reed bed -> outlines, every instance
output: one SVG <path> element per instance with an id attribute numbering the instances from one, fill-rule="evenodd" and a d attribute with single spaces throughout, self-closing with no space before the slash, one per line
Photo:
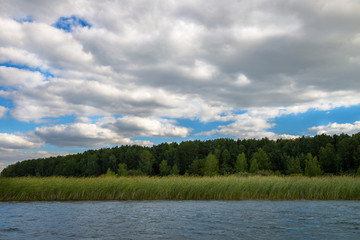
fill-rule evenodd
<path id="1" fill-rule="evenodd" d="M 360 178 L 350 177 L 315 177 L 311 178 L 299 176 L 288 177 L 270 176 L 257 176 L 241 177 L 237 176 L 201 177 L 180 177 L 111 177 L 87 178 L 69 178 L 59 177 L 37 178 L 33 177 L 15 178 L 0 178 L 0 201 L 67 201 L 90 200 L 240 200 L 255 199 L 278 200 L 297 200 L 301 199 L 312 200 L 360 200 Z"/>

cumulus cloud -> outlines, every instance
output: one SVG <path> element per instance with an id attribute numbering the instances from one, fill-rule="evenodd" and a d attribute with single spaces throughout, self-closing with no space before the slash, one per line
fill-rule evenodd
<path id="1" fill-rule="evenodd" d="M 149 118 L 145 118 L 133 117 L 126 116 L 121 118 L 115 119 L 106 119 L 103 125 L 108 127 L 112 129 L 120 134 L 124 136 L 132 137 L 137 136 L 162 137 L 179 137 L 184 138 L 190 133 L 191 129 L 185 127 L 177 126 L 175 121 L 166 119 Z"/>
<path id="2" fill-rule="evenodd" d="M 266 137 L 273 140 L 281 138 L 284 139 L 289 139 L 299 137 L 294 135 L 282 134 L 278 134 L 268 131 L 275 125 L 269 122 L 269 120 L 275 117 L 281 116 L 284 112 L 280 109 L 276 110 L 268 109 L 260 109 L 258 110 L 250 110 L 249 112 L 237 115 L 232 123 L 226 125 L 222 125 L 217 128 L 210 131 L 199 133 L 196 135 L 206 135 L 204 136 L 219 135 L 232 136 L 241 139 L 251 139 L 253 138 L 258 139 Z"/>
<path id="3" fill-rule="evenodd" d="M 146 86 L 149 92 L 162 88 L 170 97 L 176 94 L 187 95 L 184 101 L 197 97 L 206 102 L 214 100 L 227 108 L 242 109 L 263 106 L 276 106 L 291 107 L 300 103 L 312 103 L 318 100 L 318 96 L 313 92 L 320 91 L 327 93 L 323 100 L 331 103 L 330 95 L 342 88 L 345 97 L 348 91 L 359 88 L 357 78 L 358 68 L 342 58 L 357 59 L 359 52 L 356 47 L 358 36 L 356 26 L 351 23 L 359 19 L 348 10 L 334 14 L 327 2 L 321 1 L 317 4 L 312 4 L 306 1 L 299 3 L 280 2 L 274 6 L 260 1 L 249 4 L 245 2 L 230 1 L 225 5 L 215 1 L 170 3 L 163 2 L 146 9 L 141 7 L 144 2 L 124 2 L 125 8 L 121 5 L 101 3 L 79 3 L 79 8 L 71 8 L 71 3 L 65 2 L 54 8 L 55 16 L 49 17 L 41 9 L 25 8 L 26 4 L 20 1 L 9 4 L 6 15 L 12 14 L 17 17 L 22 12 L 36 16 L 33 22 L 19 22 L 3 18 L 4 28 L 11 26 L 1 40 L 11 49 L 27 52 L 51 67 L 54 73 L 62 77 L 72 85 L 71 79 L 78 79 L 84 82 L 82 88 L 86 88 L 88 80 L 99 81 L 99 85 L 106 83 L 112 87 L 129 90 L 129 95 L 136 97 L 132 87 Z M 73 19 L 69 16 L 77 16 L 76 20 L 85 19 L 92 27 L 81 27 L 72 32 L 65 32 L 51 25 L 62 18 Z M 149 109 L 156 110 L 159 106 L 156 99 L 148 99 Z M 131 106 L 134 115 L 144 115 L 144 109 L 138 106 Z M 322 24 L 332 22 L 342 19 L 337 25 L 327 28 Z M 78 100 L 75 94 L 73 99 L 65 99 L 66 104 L 72 104 Z M 359 7 L 357 3 L 345 3 L 351 10 Z M 101 19 L 98 15 L 98 11 L 106 13 Z M 107 114 L 114 114 L 113 109 L 107 109 Z M 54 97 L 61 97 L 58 93 L 54 93 Z M 167 112 L 162 110 L 164 116 L 168 116 Z M 23 101 L 18 101 L 18 105 L 22 105 Z M 342 83 L 339 88 L 339 77 Z M 72 9 L 69 13 L 64 9 Z M 330 30 L 336 34 L 330 35 Z M 183 107 L 175 109 L 181 111 Z"/>
<path id="4" fill-rule="evenodd" d="M 99 120 L 95 123 L 86 122 L 69 124 L 64 124 L 47 127 L 37 127 L 35 130 L 35 134 L 46 142 L 57 146 L 66 147 L 93 147 L 119 145 L 126 145 L 137 144 L 146 146 L 154 144 L 149 141 L 134 141 L 130 139 L 141 136 L 152 137 L 186 137 L 189 133 L 191 129 L 184 127 L 175 126 L 175 121 L 164 119 L 145 118 L 124 116 L 120 118 L 107 117 Z"/>
<path id="5" fill-rule="evenodd" d="M 50 144 L 63 147 L 90 147 L 109 146 L 117 144 L 130 144 L 133 142 L 128 138 L 124 138 L 120 136 L 114 132 L 108 129 L 99 127 L 95 124 L 77 123 L 72 124 L 63 125 L 58 125 L 51 127 L 37 127 L 35 130 L 35 134 Z"/>
<path id="6" fill-rule="evenodd" d="M 208 80 L 212 78 L 216 75 L 217 70 L 215 66 L 211 65 L 199 60 L 195 60 L 194 66 L 190 68 L 185 67 L 182 69 L 185 74 L 193 78 L 201 80 Z"/>
<path id="7" fill-rule="evenodd" d="M 31 68 L 35 68 L 46 69 L 47 67 L 45 64 L 37 55 L 27 51 L 25 49 L 10 47 L 4 48 L 6 47 L 0 47 L 0 62 L 3 63 L 5 62 L 19 65 L 23 66 L 27 66 Z"/>
<path id="8" fill-rule="evenodd" d="M 10 67 L 8 67 L 0 66 L 0 85 L 6 87 L 27 87 L 32 88 L 36 87 L 40 85 L 45 82 L 45 77 L 41 73 Z"/>
<path id="9" fill-rule="evenodd" d="M 239 74 L 237 77 L 236 81 L 235 82 L 236 85 L 242 86 L 250 84 L 252 82 L 243 74 Z"/>
<path id="10" fill-rule="evenodd" d="M 56 68 L 85 68 L 92 60 L 92 55 L 83 51 L 82 44 L 76 41 L 71 34 L 66 33 L 61 30 L 43 23 L 35 22 L 23 22 L 21 23 L 14 20 L 0 18 L 1 29 L 3 33 L 0 37 L 0 42 L 6 49 L 1 50 L 8 55 L 11 50 L 16 54 L 9 57 L 11 58 L 20 60 L 16 55 L 22 54 L 21 60 L 23 61 L 32 57 L 33 59 L 41 58 L 43 63 Z M 26 54 L 26 52 L 32 52 L 32 54 Z"/>
<path id="11" fill-rule="evenodd" d="M 187 126 L 179 126 L 174 119 L 189 119 L 203 122 L 220 121 L 231 121 L 203 134 L 209 135 L 217 134 L 242 138 L 279 137 L 289 138 L 293 136 L 272 134 L 271 119 L 289 114 L 304 113 L 310 109 L 325 110 L 360 104 L 359 60 L 360 56 L 359 39 L 360 3 L 356 1 L 292 1 L 280 0 L 275 2 L 230 0 L 224 4 L 216 0 L 182 1 L 124 1 L 120 3 L 103 1 L 38 1 L 34 4 L 23 0 L 3 2 L 0 12 L 0 84 L 0 96 L 12 102 L 13 107 L 3 106 L 0 110 L 0 117 L 6 114 L 19 121 L 43 123 L 49 118 L 57 118 L 70 115 L 75 116 L 76 122 L 59 125 L 40 125 L 33 131 L 46 142 L 59 146 L 96 146 L 118 144 L 132 144 L 135 137 L 187 137 L 191 131 Z M 94 123 L 82 121 L 92 116 L 98 116 L 102 119 Z M 20 21 L 30 17 L 32 21 Z"/>
<path id="12" fill-rule="evenodd" d="M 6 116 L 7 113 L 9 109 L 5 107 L 1 106 L 0 107 L 0 119 Z"/>
<path id="13" fill-rule="evenodd" d="M 31 136 L 19 135 L 4 133 L 0 133 L 0 151 L 10 151 L 18 149 L 32 149 L 41 147 L 44 143 L 38 139 L 34 138 L 31 138 Z"/>
<path id="14" fill-rule="evenodd" d="M 330 123 L 327 125 L 317 126 L 309 128 L 309 131 L 314 132 L 316 132 L 316 134 L 324 134 L 331 135 L 344 133 L 347 134 L 354 134 L 359 132 L 360 130 L 360 121 L 357 121 L 353 123 L 346 123 L 342 124 L 336 123 Z"/>

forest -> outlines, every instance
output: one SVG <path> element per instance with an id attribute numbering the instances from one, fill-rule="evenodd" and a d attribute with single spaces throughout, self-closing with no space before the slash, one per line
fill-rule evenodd
<path id="1" fill-rule="evenodd" d="M 162 176 L 175 175 L 198 176 L 209 176 L 239 174 L 280 175 L 304 175 L 308 176 L 331 175 L 360 175 L 360 132 L 351 136 L 346 134 L 336 135 L 317 135 L 313 137 L 302 137 L 294 139 L 285 139 L 271 140 L 264 138 L 259 140 L 253 139 L 236 140 L 225 138 L 203 141 L 197 140 L 178 143 L 164 143 L 150 147 L 146 147 L 134 145 L 126 145 L 87 151 L 83 153 L 38 159 L 26 160 L 7 166 L 1 173 L 1 177 L 12 177 L 33 176 L 44 177 L 51 176 L 82 177 L 99 176 L 104 174 L 122 176 Z"/>

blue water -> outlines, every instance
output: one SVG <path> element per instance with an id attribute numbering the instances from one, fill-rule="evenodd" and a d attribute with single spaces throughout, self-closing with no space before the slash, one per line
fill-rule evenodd
<path id="1" fill-rule="evenodd" d="M 0 202 L 0 239 L 360 239 L 360 202 L 356 201 L 121 201 L 89 201 L 85 202 Z"/>

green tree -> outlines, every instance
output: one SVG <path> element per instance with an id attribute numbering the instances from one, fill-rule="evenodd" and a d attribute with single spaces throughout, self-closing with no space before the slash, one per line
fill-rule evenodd
<path id="1" fill-rule="evenodd" d="M 321 169 L 318 161 L 316 155 L 314 158 L 311 153 L 308 153 L 306 157 L 305 164 L 305 175 L 308 176 L 312 177 L 313 176 L 317 176 L 322 174 L 322 170 Z"/>
<path id="2" fill-rule="evenodd" d="M 119 163 L 118 166 L 117 175 L 120 176 L 127 176 L 128 174 L 128 172 L 127 167 L 125 163 Z"/>
<path id="3" fill-rule="evenodd" d="M 75 159 L 67 159 L 63 164 L 62 174 L 60 175 L 67 176 L 76 176 L 76 174 L 78 167 Z"/>
<path id="4" fill-rule="evenodd" d="M 256 158 L 252 158 L 250 163 L 250 167 L 249 171 L 250 173 L 254 173 L 258 172 L 259 168 L 259 166 L 257 162 L 257 159 Z"/>
<path id="5" fill-rule="evenodd" d="M 98 176 L 101 174 L 101 170 L 99 165 L 98 162 L 98 157 L 96 153 L 93 153 L 87 156 L 89 157 L 84 161 L 86 161 L 85 168 L 85 173 L 84 171 L 85 176 Z"/>
<path id="6" fill-rule="evenodd" d="M 106 177 L 112 177 L 116 176 L 115 172 L 113 171 L 109 168 L 108 167 L 106 174 L 105 173 Z"/>
<path id="7" fill-rule="evenodd" d="M 203 170 L 205 162 L 205 160 L 203 159 L 195 159 L 190 165 L 188 169 L 187 173 L 191 175 L 202 176 L 204 174 Z"/>
<path id="8" fill-rule="evenodd" d="M 287 156 L 286 159 L 286 173 L 289 174 L 302 174 L 302 170 L 300 164 L 300 159 L 297 157 L 294 158 L 294 157 Z"/>
<path id="9" fill-rule="evenodd" d="M 167 162 L 166 160 L 162 160 L 162 161 L 159 166 L 159 170 L 160 176 L 165 176 L 169 175 L 170 171 L 170 167 Z"/>
<path id="10" fill-rule="evenodd" d="M 153 166 L 154 158 L 150 151 L 146 149 L 145 150 L 144 149 L 140 155 L 139 168 L 139 169 L 143 174 L 150 175 L 153 173 Z"/>
<path id="11" fill-rule="evenodd" d="M 170 174 L 173 175 L 178 175 L 179 173 L 179 169 L 177 165 L 176 164 L 172 166 L 174 167 L 171 168 Z"/>
<path id="12" fill-rule="evenodd" d="M 360 165 L 357 170 L 357 176 L 360 177 Z"/>
<path id="13" fill-rule="evenodd" d="M 108 163 L 108 167 L 113 171 L 115 172 L 118 166 L 117 165 L 117 160 L 115 156 L 116 155 L 111 154 L 109 157 Z"/>
<path id="14" fill-rule="evenodd" d="M 237 172 L 247 172 L 248 170 L 248 165 L 245 153 L 243 152 L 239 154 L 238 154 L 236 162 L 236 167 L 235 165 L 236 171 Z"/>
<path id="15" fill-rule="evenodd" d="M 259 170 L 269 170 L 271 165 L 270 164 L 269 158 L 265 151 L 262 150 L 262 148 L 259 148 L 258 151 L 253 154 L 252 159 L 256 159 L 256 161 L 258 165 Z"/>
<path id="16" fill-rule="evenodd" d="M 226 175 L 233 173 L 233 169 L 231 161 L 231 156 L 229 151 L 227 150 L 229 149 L 226 149 L 222 152 L 221 157 L 222 161 L 221 166 L 221 174 Z"/>
<path id="17" fill-rule="evenodd" d="M 343 135 L 339 136 L 342 138 L 337 144 L 337 152 L 339 155 L 339 160 L 341 161 L 341 165 L 340 166 L 345 172 L 350 170 L 355 170 L 354 167 L 354 152 L 356 151 L 356 147 L 353 141 L 352 142 L 352 138 L 347 135 Z"/>
<path id="18" fill-rule="evenodd" d="M 203 172 L 205 176 L 214 176 L 218 175 L 219 169 L 219 162 L 217 158 L 216 158 L 214 154 L 210 153 L 205 159 L 204 168 L 203 167 Z"/>
<path id="19" fill-rule="evenodd" d="M 233 173 L 233 168 L 228 165 L 229 164 L 223 163 L 221 166 L 221 174 L 224 175 L 228 175 Z"/>
<path id="20" fill-rule="evenodd" d="M 223 164 L 224 163 L 230 166 L 231 164 L 231 156 L 229 151 L 227 150 L 229 149 L 226 149 L 222 152 L 221 156 Z"/>
<path id="21" fill-rule="evenodd" d="M 319 162 L 322 170 L 327 173 L 338 173 L 340 169 L 340 162 L 338 161 L 339 159 L 336 155 L 336 153 L 333 145 L 329 143 L 324 147 L 321 147 L 319 151 Z"/>
<path id="22" fill-rule="evenodd" d="M 354 165 L 355 169 L 358 169 L 360 166 L 360 144 L 356 149 L 354 153 Z"/>

